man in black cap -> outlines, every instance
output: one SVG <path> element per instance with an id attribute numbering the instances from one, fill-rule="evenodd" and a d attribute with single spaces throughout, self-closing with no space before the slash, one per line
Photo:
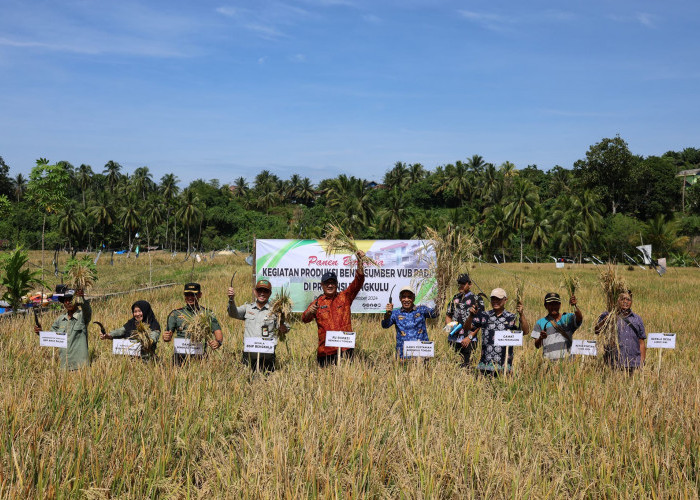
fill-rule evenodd
<path id="1" fill-rule="evenodd" d="M 459 292 L 452 299 L 449 303 L 446 312 L 446 329 L 448 333 L 448 344 L 463 357 L 462 367 L 468 367 L 471 354 L 475 348 L 477 340 L 476 334 L 479 328 L 473 328 L 470 332 L 465 332 L 463 328 L 457 328 L 457 325 L 464 325 L 470 309 L 473 305 L 478 305 L 482 311 L 484 308 L 483 303 L 480 298 L 470 291 L 472 281 L 468 274 L 464 273 L 459 276 L 457 280 Z"/>
<path id="2" fill-rule="evenodd" d="M 545 317 L 539 319 L 533 329 L 533 336 L 537 335 L 534 347 L 543 349 L 543 356 L 547 359 L 554 361 L 569 358 L 571 354 L 572 341 L 574 332 L 579 328 L 583 320 L 582 311 L 578 308 L 576 296 L 571 296 L 569 303 L 574 309 L 574 313 L 561 314 L 561 299 L 558 293 L 550 292 L 545 295 L 544 306 L 548 313 Z"/>
<path id="3" fill-rule="evenodd" d="M 213 349 L 218 349 L 223 344 L 223 337 L 220 325 L 213 312 L 199 305 L 199 301 L 202 295 L 200 283 L 186 283 L 184 287 L 184 295 L 186 306 L 172 311 L 168 317 L 166 330 L 163 334 L 163 342 L 169 342 L 172 338 L 175 331 L 177 338 L 187 338 L 189 334 L 185 326 L 187 319 L 202 311 L 209 315 L 211 323 L 211 328 L 214 338 L 208 341 L 208 345 Z M 173 360 L 176 365 L 180 365 L 190 356 L 186 354 L 175 353 Z M 206 350 L 206 343 L 204 347 Z"/>
<path id="4" fill-rule="evenodd" d="M 323 294 L 315 299 L 302 314 L 302 322 L 307 323 L 316 318 L 318 329 L 317 363 L 321 366 L 337 362 L 337 347 L 325 347 L 326 331 L 352 331 L 351 318 L 351 305 L 363 286 L 365 278 L 362 259 L 365 254 L 361 250 L 356 253 L 357 263 L 357 270 L 353 280 L 346 290 L 338 293 L 338 284 L 337 275 L 333 272 L 325 272 L 321 279 Z M 342 355 L 349 358 L 353 357 L 354 349 L 342 348 Z"/>

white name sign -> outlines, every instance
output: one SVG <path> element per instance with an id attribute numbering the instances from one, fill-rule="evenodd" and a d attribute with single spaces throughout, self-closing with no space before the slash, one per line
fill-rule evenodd
<path id="1" fill-rule="evenodd" d="M 675 349 L 676 345 L 676 334 L 670 333 L 649 333 L 647 336 L 647 348 L 660 348 Z"/>
<path id="2" fill-rule="evenodd" d="M 595 340 L 572 340 L 571 355 L 597 356 L 597 345 Z"/>
<path id="3" fill-rule="evenodd" d="M 190 339 L 184 338 L 174 338 L 174 347 L 175 353 L 179 354 L 196 355 L 204 355 L 204 347 L 203 343 L 192 342 Z"/>
<path id="4" fill-rule="evenodd" d="M 523 331 L 517 331 L 504 330 L 495 332 L 494 343 L 495 346 L 521 346 L 523 342 Z"/>
<path id="5" fill-rule="evenodd" d="M 116 355 L 141 356 L 141 343 L 125 338 L 113 339 L 113 354 Z"/>
<path id="6" fill-rule="evenodd" d="M 276 340 L 271 340 L 265 339 L 261 337 L 244 337 L 244 352 L 264 353 L 269 354 L 274 354 L 275 350 Z"/>
<path id="7" fill-rule="evenodd" d="M 556 262 L 556 267 L 557 269 L 561 269 L 565 268 L 565 263 L 563 262 Z"/>
<path id="8" fill-rule="evenodd" d="M 50 347 L 67 348 L 67 335 L 60 333 L 48 331 L 40 331 L 40 346 Z"/>
<path id="9" fill-rule="evenodd" d="M 329 347 L 354 348 L 356 339 L 355 332 L 327 331 L 326 334 L 325 346 Z"/>
<path id="10" fill-rule="evenodd" d="M 405 341 L 403 345 L 403 353 L 404 357 L 434 357 L 434 342 L 430 341 Z"/>

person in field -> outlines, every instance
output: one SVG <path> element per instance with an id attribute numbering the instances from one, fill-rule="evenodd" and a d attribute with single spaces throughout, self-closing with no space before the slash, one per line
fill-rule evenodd
<path id="1" fill-rule="evenodd" d="M 632 292 L 628 290 L 618 296 L 617 311 L 618 348 L 604 351 L 604 358 L 608 364 L 614 368 L 625 370 L 631 373 L 637 369 L 642 368 L 646 357 L 646 347 L 645 343 L 646 337 L 645 327 L 642 318 L 631 310 L 633 301 Z M 606 310 L 599 317 L 595 327 L 595 333 L 599 334 L 609 314 Z"/>
<path id="2" fill-rule="evenodd" d="M 468 274 L 464 273 L 458 277 L 457 282 L 459 292 L 454 296 L 448 305 L 446 312 L 446 327 L 448 335 L 447 339 L 448 343 L 462 358 L 461 367 L 468 367 L 471 355 L 476 346 L 477 340 L 477 328 L 473 328 L 468 332 L 462 327 L 453 332 L 455 326 L 454 322 L 464 325 L 470 308 L 475 305 L 483 311 L 483 302 L 480 297 L 471 292 L 471 287 L 472 281 Z"/>
<path id="3" fill-rule="evenodd" d="M 123 326 L 107 333 L 103 333 L 99 336 L 103 340 L 108 340 L 118 338 L 130 338 L 141 324 L 147 325 L 149 330 L 148 335 L 153 342 L 150 348 L 146 349 L 142 347 L 140 351 L 141 360 L 147 361 L 155 358 L 156 345 L 160 337 L 160 325 L 153 312 L 150 303 L 144 300 L 140 300 L 131 305 L 132 317 Z"/>
<path id="4" fill-rule="evenodd" d="M 92 310 L 88 299 L 84 299 L 83 290 L 70 290 L 64 285 L 57 285 L 55 295 L 62 304 L 64 313 L 55 320 L 51 327 L 51 331 L 66 334 L 68 344 L 67 348 L 59 348 L 59 352 L 61 367 L 71 371 L 86 367 L 90 365 L 88 346 L 88 329 L 92 316 Z M 74 297 L 83 297 L 82 305 L 77 304 Z M 40 327 L 35 325 L 34 330 L 37 335 L 40 331 Z"/>
<path id="5" fill-rule="evenodd" d="M 315 319 L 318 327 L 318 336 L 317 359 L 319 366 L 324 366 L 337 362 L 337 347 L 325 347 L 326 331 L 352 331 L 351 316 L 351 305 L 361 289 L 365 279 L 363 263 L 364 252 L 358 251 L 356 255 L 357 265 L 355 276 L 348 288 L 339 293 L 337 275 L 333 272 L 324 273 L 321 279 L 323 293 L 312 302 L 303 313 L 301 319 L 305 324 Z M 349 358 L 354 357 L 354 349 L 342 348 L 342 356 Z"/>
<path id="6" fill-rule="evenodd" d="M 426 324 L 426 318 L 436 318 L 439 312 L 434 308 L 430 308 L 424 305 L 415 306 L 415 294 L 411 287 L 405 287 L 400 290 L 399 297 L 402 306 L 395 310 L 392 303 L 387 304 L 385 315 L 381 322 L 381 326 L 385 329 L 389 328 L 394 324 L 396 331 L 396 355 L 401 359 L 405 359 L 403 351 L 403 346 L 405 341 L 429 341 Z"/>
<path id="7" fill-rule="evenodd" d="M 506 347 L 495 345 L 495 331 L 512 330 L 522 330 L 524 335 L 529 335 L 530 327 L 524 312 L 523 304 L 519 302 L 516 306 L 516 310 L 520 318 L 520 325 L 517 329 L 515 314 L 506 310 L 507 295 L 505 289 L 497 288 L 490 293 L 491 310 L 479 312 L 476 306 L 471 307 L 464 326 L 465 331 L 470 331 L 472 327 L 482 328 L 482 349 L 481 358 L 477 368 L 482 375 L 496 376 L 501 372 L 512 370 L 513 354 L 513 348 L 510 352 L 506 360 Z"/>
<path id="8" fill-rule="evenodd" d="M 186 327 L 187 318 L 201 311 L 208 313 L 211 321 L 211 328 L 214 338 L 208 341 L 209 347 L 215 350 L 221 347 L 223 343 L 223 336 L 220 324 L 212 312 L 208 309 L 201 306 L 199 302 L 202 296 L 201 287 L 200 283 L 185 283 L 184 290 L 185 307 L 173 310 L 168 316 L 166 329 L 163 333 L 163 342 L 170 342 L 174 334 L 179 338 L 188 338 L 189 333 Z M 188 358 L 199 357 L 204 357 L 185 354 L 174 353 L 173 361 L 175 365 L 182 365 Z M 204 348 L 206 349 L 207 345 L 205 343 Z"/>
<path id="9" fill-rule="evenodd" d="M 244 338 L 262 338 L 268 340 L 276 340 L 279 333 L 286 334 L 289 329 L 283 318 L 279 318 L 274 314 L 270 314 L 271 308 L 269 301 L 272 289 L 270 281 L 262 279 L 257 282 L 253 290 L 255 302 L 245 303 L 239 307 L 235 305 L 235 292 L 232 286 L 228 288 L 228 295 L 229 301 L 227 310 L 229 317 L 244 321 Z M 276 366 L 276 354 L 260 353 L 258 362 L 258 353 L 244 352 L 242 362 L 256 371 L 258 364 L 263 371 L 274 371 Z"/>
<path id="10" fill-rule="evenodd" d="M 538 349 L 542 348 L 544 358 L 549 360 L 556 361 L 571 357 L 572 336 L 581 325 L 583 320 L 583 315 L 577 304 L 576 296 L 571 297 L 569 303 L 575 309 L 574 313 L 561 313 L 561 299 L 559 293 L 552 292 L 545 294 L 544 306 L 547 311 L 547 315 L 537 321 L 533 329 L 533 334 L 539 334 L 534 346 Z"/>

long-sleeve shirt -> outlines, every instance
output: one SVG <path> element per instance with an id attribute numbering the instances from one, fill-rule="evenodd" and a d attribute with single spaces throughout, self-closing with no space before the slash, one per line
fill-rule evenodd
<path id="1" fill-rule="evenodd" d="M 261 337 L 267 340 L 273 340 L 277 339 L 277 330 L 279 326 L 278 316 L 270 313 L 271 309 L 269 302 L 260 308 L 257 303 L 245 303 L 240 306 L 236 306 L 235 301 L 231 300 L 228 306 L 228 315 L 233 318 L 245 321 L 244 326 L 244 338 L 254 338 Z M 273 354 L 260 354 L 261 358 L 273 357 Z"/>
<path id="2" fill-rule="evenodd" d="M 154 330 L 149 331 L 149 337 L 153 340 L 153 344 L 151 348 L 147 350 L 142 347 L 141 352 L 141 359 L 148 360 L 155 355 L 156 344 L 160 337 L 160 331 Z M 128 332 L 123 326 L 114 330 L 110 331 L 108 335 L 114 338 L 123 338 L 131 336 L 133 332 Z"/>
<path id="3" fill-rule="evenodd" d="M 618 367 L 623 368 L 638 368 L 641 364 L 641 349 L 639 343 L 647 338 L 644 324 L 640 316 L 632 312 L 624 318 L 628 321 L 624 320 L 622 315 L 618 315 L 617 324 L 619 352 L 614 352 L 612 358 L 613 363 Z M 610 314 L 607 311 L 602 313 L 598 320 L 598 325 Z"/>
<path id="4" fill-rule="evenodd" d="M 405 341 L 414 341 L 418 340 L 425 341 L 429 340 L 427 333 L 426 318 L 436 318 L 438 313 L 437 310 L 423 305 L 414 306 L 412 310 L 407 311 L 402 308 L 392 310 L 391 315 L 383 317 L 381 325 L 384 329 L 388 328 L 393 324 L 396 330 L 396 351 L 398 356 L 403 359 L 403 345 Z"/>
<path id="5" fill-rule="evenodd" d="M 92 316 L 92 312 L 90 304 L 88 300 L 84 300 L 79 310 L 75 311 L 72 317 L 65 313 L 58 317 L 51 326 L 52 331 L 60 333 L 65 333 L 67 336 L 67 348 L 60 348 L 59 351 L 61 366 L 69 370 L 76 370 L 85 366 L 89 366 L 90 362 L 88 348 L 88 329 Z"/>
<path id="6" fill-rule="evenodd" d="M 365 276 L 357 272 L 353 280 L 347 289 L 329 298 L 323 295 L 312 302 L 302 316 L 302 321 L 307 323 L 315 318 L 318 326 L 318 341 L 317 356 L 327 356 L 334 355 L 338 352 L 336 347 L 325 347 L 326 331 L 352 331 L 351 316 L 351 307 L 352 303 L 364 284 Z M 308 313 L 309 308 L 315 303 L 319 306 L 315 316 Z"/>

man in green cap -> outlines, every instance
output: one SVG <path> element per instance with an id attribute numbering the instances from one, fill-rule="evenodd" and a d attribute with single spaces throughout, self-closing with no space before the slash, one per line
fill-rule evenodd
<path id="1" fill-rule="evenodd" d="M 267 280 L 261 279 L 256 284 L 253 290 L 255 302 L 245 303 L 240 306 L 236 306 L 234 289 L 230 287 L 227 294 L 229 299 L 228 310 L 229 317 L 245 321 L 244 332 L 244 338 L 262 338 L 266 340 L 276 340 L 279 333 L 285 335 L 288 331 L 288 325 L 285 324 L 283 314 L 279 317 L 271 312 L 269 301 L 272 289 L 271 283 Z M 274 371 L 276 366 L 275 353 L 270 354 L 264 353 L 259 355 L 249 352 L 243 352 L 243 363 L 250 366 L 255 371 L 258 367 L 264 371 Z"/>
<path id="2" fill-rule="evenodd" d="M 67 348 L 59 348 L 61 367 L 71 371 L 90 366 L 90 360 L 88 346 L 88 328 L 92 315 L 90 303 L 84 296 L 83 290 L 68 290 L 65 285 L 58 285 L 54 296 L 63 304 L 64 313 L 55 320 L 51 327 L 51 331 L 67 335 Z M 83 298 L 82 304 L 78 305 L 74 298 L 75 296 Z M 40 328 L 37 324 L 34 328 L 36 334 L 40 334 Z"/>
<path id="3" fill-rule="evenodd" d="M 212 311 L 199 305 L 202 294 L 200 283 L 186 283 L 184 287 L 184 295 L 186 306 L 172 311 L 168 317 L 166 330 L 163 334 L 163 342 L 169 342 L 173 337 L 173 333 L 179 338 L 189 338 L 189 333 L 185 326 L 187 319 L 198 313 L 203 312 L 208 315 L 211 323 L 211 330 L 214 336 L 203 346 L 206 354 L 206 344 L 213 349 L 219 349 L 223 342 L 223 336 L 220 325 Z M 175 365 L 181 365 L 190 357 L 196 357 L 201 358 L 205 354 L 196 356 L 185 354 L 175 353 L 173 360 Z"/>

